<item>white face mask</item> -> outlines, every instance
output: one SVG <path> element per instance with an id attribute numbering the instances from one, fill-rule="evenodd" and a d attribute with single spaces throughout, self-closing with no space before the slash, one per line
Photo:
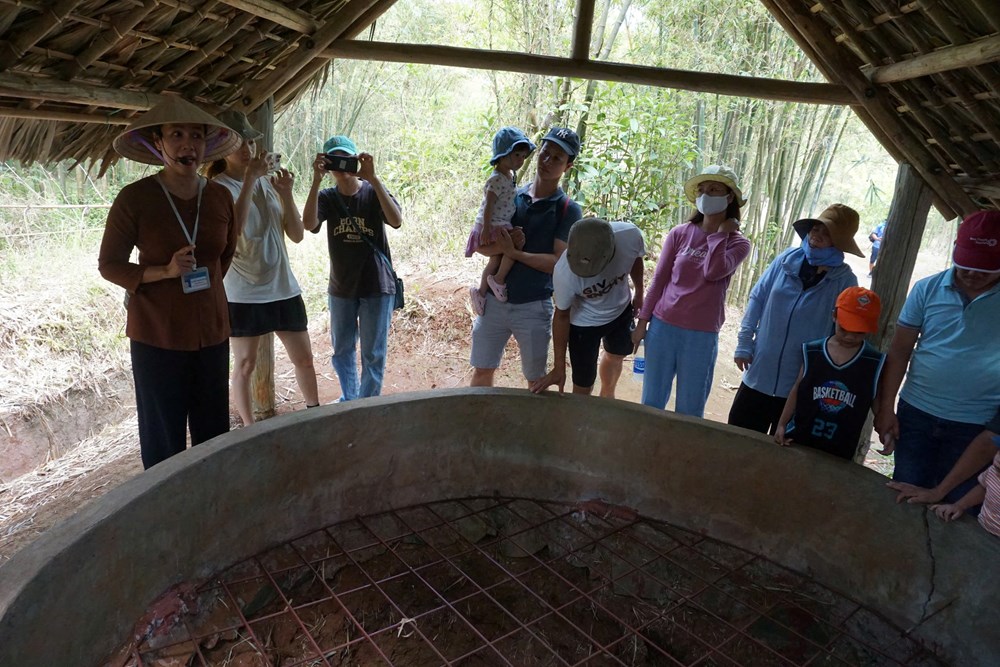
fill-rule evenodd
<path id="1" fill-rule="evenodd" d="M 696 208 L 704 215 L 711 215 L 723 212 L 727 209 L 729 202 L 728 195 L 724 196 L 714 196 L 706 194 L 700 194 L 696 200 Z"/>

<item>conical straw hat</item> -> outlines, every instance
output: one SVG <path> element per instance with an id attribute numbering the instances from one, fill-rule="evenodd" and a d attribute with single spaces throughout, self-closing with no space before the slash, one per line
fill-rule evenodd
<path id="1" fill-rule="evenodd" d="M 154 145 L 153 129 L 164 124 L 205 124 L 206 128 L 206 149 L 202 161 L 210 162 L 224 157 L 238 148 L 242 142 L 241 136 L 216 118 L 178 96 L 165 96 L 162 101 L 132 122 L 113 142 L 114 149 L 123 157 L 143 163 L 158 165 L 163 163 L 160 157 L 151 152 L 150 147 Z"/>

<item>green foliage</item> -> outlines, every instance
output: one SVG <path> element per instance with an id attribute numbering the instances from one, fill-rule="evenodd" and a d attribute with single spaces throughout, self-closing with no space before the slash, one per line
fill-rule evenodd
<path id="1" fill-rule="evenodd" d="M 695 157 L 695 145 L 689 129 L 690 123 L 679 107 L 676 94 L 662 89 L 639 88 L 618 84 L 599 85 L 599 110 L 592 115 L 586 147 L 575 164 L 579 198 L 583 201 L 588 212 L 608 219 L 627 220 L 636 224 L 644 231 L 651 246 L 659 245 L 660 236 L 666 231 L 661 224 L 663 209 L 676 209 L 682 198 L 676 183 Z"/>
<path id="2" fill-rule="evenodd" d="M 297 177 L 296 196 L 302 202 L 311 179 L 311 163 L 328 135 L 346 132 L 375 157 L 378 174 L 404 206 L 404 227 L 392 235 L 395 257 L 430 258 L 445 267 L 457 260 L 481 199 L 492 134 L 502 125 L 520 126 L 537 142 L 554 123 L 578 128 L 585 145 L 564 187 L 593 214 L 635 222 L 646 232 L 651 250 L 657 248 L 665 231 L 687 218 L 692 209 L 681 191 L 682 182 L 703 165 L 722 162 L 736 168 L 750 197 L 743 224 L 756 249 L 730 290 L 739 303 L 765 264 L 791 240 L 790 222 L 838 200 L 856 207 L 867 221 L 886 215 L 894 165 L 854 116 L 833 108 L 723 97 L 620 84 L 416 65 L 333 60 L 323 85 L 280 113 L 275 123 L 276 148 Z M 596 4 L 591 52 L 595 57 L 682 69 L 804 80 L 822 79 L 757 0 L 602 0 Z M 409 0 L 397 3 L 379 19 L 373 33 L 377 40 L 432 43 L 558 55 L 568 54 L 572 42 L 573 0 Z M 5 203 L 109 203 L 120 187 L 153 169 L 122 161 L 97 182 L 79 168 L 0 169 L 0 187 Z M 13 233 L 44 233 L 70 243 L 75 229 L 100 230 L 104 211 L 0 210 L 0 249 L 22 242 Z M 305 259 L 321 290 L 326 268 Z M 530 162 L 518 177 L 523 184 L 534 175 Z"/>

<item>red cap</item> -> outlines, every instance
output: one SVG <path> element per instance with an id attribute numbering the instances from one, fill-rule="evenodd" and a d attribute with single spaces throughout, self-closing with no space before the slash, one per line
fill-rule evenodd
<path id="1" fill-rule="evenodd" d="M 872 333 L 878 330 L 879 319 L 881 308 L 880 299 L 876 293 L 863 287 L 849 287 L 840 293 L 836 302 L 837 321 L 843 329 L 849 332 L 857 332 Z"/>
<path id="2" fill-rule="evenodd" d="M 958 229 L 953 256 L 953 262 L 958 268 L 991 273 L 1000 272 L 1000 211 L 980 211 L 966 216 Z"/>

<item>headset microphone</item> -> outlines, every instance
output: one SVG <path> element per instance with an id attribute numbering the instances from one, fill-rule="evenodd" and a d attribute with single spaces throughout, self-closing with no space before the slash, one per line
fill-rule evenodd
<path id="1" fill-rule="evenodd" d="M 163 155 L 173 161 L 184 165 L 189 166 L 196 163 L 196 158 L 192 156 L 185 156 L 178 158 L 175 157 L 166 152 L 166 150 L 163 150 Z"/>

